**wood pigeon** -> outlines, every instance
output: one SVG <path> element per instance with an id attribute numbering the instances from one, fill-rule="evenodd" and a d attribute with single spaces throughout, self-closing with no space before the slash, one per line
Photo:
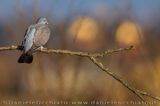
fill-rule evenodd
<path id="1" fill-rule="evenodd" d="M 24 39 L 22 42 L 22 43 L 21 47 L 23 48 L 22 52 L 23 51 L 22 55 L 19 57 L 18 62 L 19 63 L 32 63 L 33 59 L 33 55 L 32 55 L 39 47 L 43 47 L 43 45 L 45 45 L 49 39 L 50 35 L 50 30 L 48 26 L 48 22 L 46 18 L 39 18 L 36 24 L 33 24 L 29 26 L 25 34 Z"/>

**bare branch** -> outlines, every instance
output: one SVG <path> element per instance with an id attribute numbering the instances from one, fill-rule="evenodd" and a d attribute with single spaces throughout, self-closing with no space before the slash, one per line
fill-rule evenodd
<path id="1" fill-rule="evenodd" d="M 39 49 L 36 51 L 48 54 L 53 53 L 60 54 L 64 54 L 73 56 L 77 56 L 86 57 L 88 58 L 97 66 L 103 71 L 107 74 L 112 77 L 120 83 L 126 88 L 132 92 L 138 97 L 142 100 L 144 101 L 146 100 L 142 97 L 145 96 L 146 96 L 156 100 L 160 101 L 160 97 L 156 96 L 154 96 L 148 93 L 135 88 L 128 84 L 129 83 L 114 73 L 109 70 L 109 68 L 106 68 L 102 63 L 97 60 L 98 57 L 104 57 L 105 55 L 109 55 L 115 53 L 121 52 L 124 51 L 133 50 L 134 48 L 135 47 L 131 46 L 128 48 L 123 48 L 112 50 L 108 50 L 101 53 L 95 53 L 93 54 L 85 52 L 77 52 L 66 50 L 58 50 L 45 48 L 41 49 L 43 50 Z M 21 46 L 17 46 L 11 45 L 13 46 L 1 47 L 0 46 L 0 51 L 19 50 L 22 50 L 22 47 Z"/>
<path id="2" fill-rule="evenodd" d="M 13 50 L 18 50 L 19 49 L 18 46 L 11 45 L 11 46 L 4 47 L 0 47 L 0 51 L 4 51 Z"/>
<path id="3" fill-rule="evenodd" d="M 141 96 L 145 95 L 143 96 L 147 96 L 156 100 L 160 101 L 160 97 L 155 96 L 151 95 L 148 93 L 137 89 L 131 86 L 127 83 L 128 82 L 124 80 L 114 73 L 110 71 L 109 72 L 109 68 L 105 68 L 105 66 L 94 57 L 89 57 L 89 59 L 103 71 L 112 77 L 119 82 L 125 87 L 131 91 L 138 96 L 141 100 L 145 101 L 145 99 Z"/>
<path id="4" fill-rule="evenodd" d="M 160 101 L 160 97 L 158 96 L 154 96 L 146 92 L 136 89 L 136 91 L 142 95 L 152 98 L 156 100 Z"/>
<path id="5" fill-rule="evenodd" d="M 127 51 L 135 49 L 133 46 L 131 46 L 127 48 L 122 48 L 110 50 L 107 50 L 101 53 L 97 53 L 92 56 L 93 57 L 104 57 L 105 55 L 109 55 L 115 53 L 124 52 L 122 51 Z"/>
<path id="6" fill-rule="evenodd" d="M 145 101 L 143 97 L 138 93 L 140 92 L 137 92 L 135 88 L 131 87 L 128 83 L 121 78 L 119 77 L 114 73 L 110 71 L 109 72 L 109 68 L 105 68 L 105 67 L 101 62 L 97 61 L 97 59 L 93 57 L 88 58 L 103 71 L 109 75 L 111 76 L 118 81 L 124 86 L 138 96 L 141 100 Z"/>
<path id="7" fill-rule="evenodd" d="M 90 56 L 93 57 L 102 57 L 106 55 L 109 55 L 115 53 L 124 51 L 128 51 L 134 49 L 133 46 L 128 47 L 130 48 L 121 48 L 113 50 L 107 50 L 101 53 L 95 53 L 93 54 L 85 52 L 76 52 L 67 50 L 63 50 L 55 49 L 57 50 L 53 49 L 44 48 L 41 50 L 42 49 L 38 49 L 38 52 L 47 53 L 48 54 L 52 53 L 61 54 L 74 55 L 86 57 Z M 0 46 L 0 51 L 15 50 L 21 50 L 22 47 L 20 46 L 11 45 L 13 46 L 1 47 Z"/>

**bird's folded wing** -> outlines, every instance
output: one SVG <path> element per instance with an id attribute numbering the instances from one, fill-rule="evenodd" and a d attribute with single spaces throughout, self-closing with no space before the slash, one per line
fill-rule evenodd
<path id="1" fill-rule="evenodd" d="M 24 51 L 25 53 L 29 51 L 31 48 L 33 44 L 33 40 L 36 30 L 34 26 L 32 25 L 30 26 L 29 26 L 26 32 L 24 39 L 22 43 L 22 46 L 24 46 Z"/>

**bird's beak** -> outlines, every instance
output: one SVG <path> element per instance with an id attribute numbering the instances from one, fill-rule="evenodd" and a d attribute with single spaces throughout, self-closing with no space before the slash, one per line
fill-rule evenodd
<path id="1" fill-rule="evenodd" d="M 44 23 L 47 25 L 48 25 L 48 22 Z"/>

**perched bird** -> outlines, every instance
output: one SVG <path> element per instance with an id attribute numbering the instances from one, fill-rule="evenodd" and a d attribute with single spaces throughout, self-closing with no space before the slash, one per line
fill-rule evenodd
<path id="1" fill-rule="evenodd" d="M 33 53 L 37 51 L 36 50 L 46 44 L 49 39 L 50 35 L 50 30 L 48 26 L 48 22 L 46 18 L 39 18 L 36 24 L 34 24 L 30 25 L 26 31 L 24 38 L 23 42 L 22 40 L 22 45 L 21 45 L 23 53 L 22 54 L 19 58 L 18 61 L 18 63 L 32 63 L 33 59 Z"/>

